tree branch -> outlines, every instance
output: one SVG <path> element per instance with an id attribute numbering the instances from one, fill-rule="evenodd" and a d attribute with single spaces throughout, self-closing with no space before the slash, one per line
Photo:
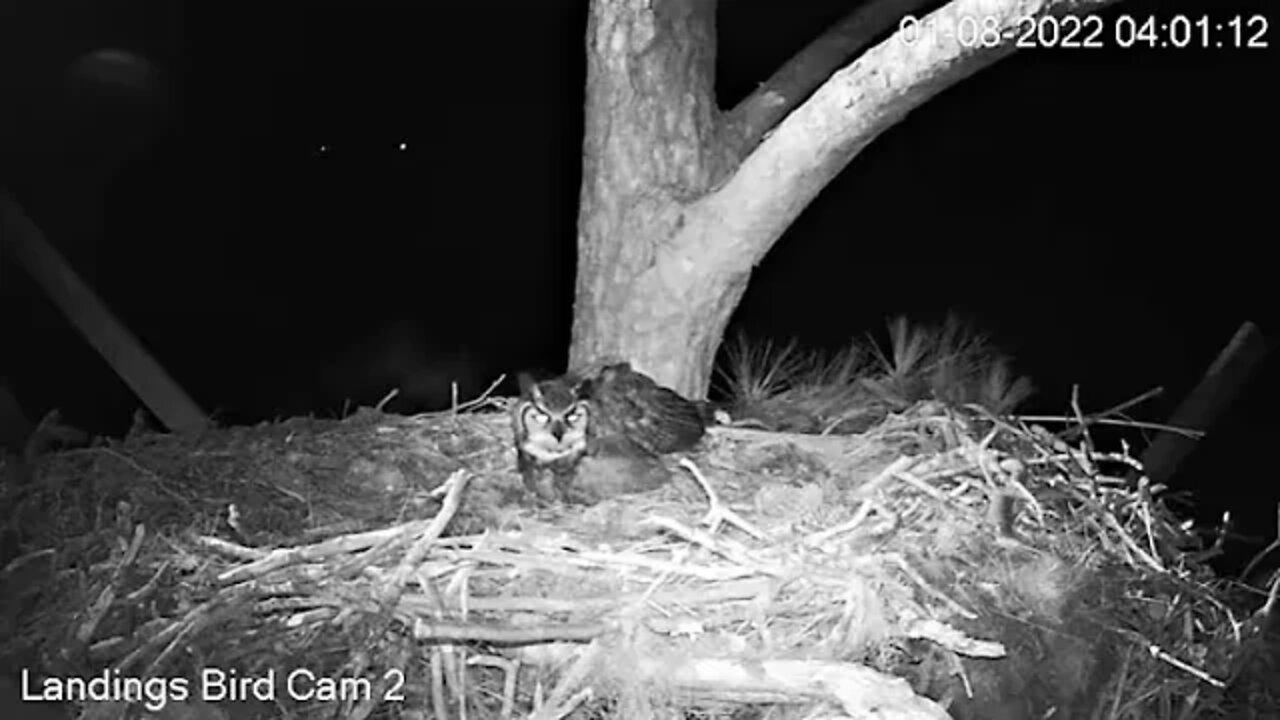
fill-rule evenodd
<path id="1" fill-rule="evenodd" d="M 660 274 L 680 275 L 682 267 L 707 267 L 730 276 L 749 272 L 817 194 L 876 137 L 943 90 L 1012 53 L 1012 31 L 1025 16 L 1040 17 L 1069 11 L 1076 14 L 1100 8 L 1117 0 L 956 0 L 927 16 L 914 43 L 904 42 L 902 31 L 894 34 L 834 75 L 787 118 L 746 159 L 720 189 L 688 207 L 686 232 L 664 257 L 666 267 L 653 268 Z M 962 44 L 956 39 L 962 17 L 981 26 L 986 18 L 993 18 L 1006 33 L 998 45 Z"/>
<path id="2" fill-rule="evenodd" d="M 766 81 L 724 116 L 723 123 L 725 149 L 732 161 L 726 165 L 733 168 L 740 158 L 755 147 L 761 137 L 829 78 L 834 71 L 888 28 L 907 14 L 925 5 L 929 0 L 873 0 L 851 12 L 787 61 Z"/>

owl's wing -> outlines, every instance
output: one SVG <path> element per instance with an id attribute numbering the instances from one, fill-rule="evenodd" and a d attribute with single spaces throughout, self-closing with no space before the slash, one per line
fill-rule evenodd
<path id="1" fill-rule="evenodd" d="M 661 454 L 690 449 L 699 442 L 704 434 L 707 423 L 700 406 L 668 388 L 659 385 L 649 377 L 623 364 L 605 368 L 594 383 L 593 398 L 601 410 L 604 431 L 623 435 L 640 447 L 654 454 Z"/>
<path id="2" fill-rule="evenodd" d="M 702 413 L 697 405 L 670 389 L 654 384 L 650 393 L 655 450 L 659 452 L 674 452 L 691 448 L 699 442 L 704 435 L 706 427 Z"/>

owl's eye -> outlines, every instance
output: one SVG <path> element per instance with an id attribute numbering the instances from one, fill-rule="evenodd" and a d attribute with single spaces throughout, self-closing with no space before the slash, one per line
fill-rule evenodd
<path id="1" fill-rule="evenodd" d="M 549 424 L 550 418 L 547 414 L 536 407 L 531 405 L 526 408 L 524 414 L 525 424 Z"/>
<path id="2" fill-rule="evenodd" d="M 575 405 L 566 416 L 566 419 L 569 423 L 578 424 L 586 421 L 587 415 L 586 409 L 581 405 Z"/>

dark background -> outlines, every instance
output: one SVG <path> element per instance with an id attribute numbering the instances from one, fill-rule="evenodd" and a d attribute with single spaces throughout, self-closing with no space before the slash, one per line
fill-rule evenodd
<path id="1" fill-rule="evenodd" d="M 500 374 L 527 367 L 562 368 L 569 336 L 581 141 L 586 3 L 548 0 L 482 3 L 360 2 L 187 3 L 176 0 L 0 0 L 0 180 L 115 312 L 202 406 L 233 423 L 338 408 L 346 393 L 376 402 L 397 372 L 417 374 L 424 390 L 408 400 L 438 406 L 452 377 L 472 396 Z M 732 326 L 759 338 L 797 338 L 805 347 L 836 347 L 902 313 L 925 320 L 956 309 L 977 318 L 1042 389 L 1025 410 L 1064 414 L 1072 384 L 1079 384 L 1085 411 L 1106 408 L 1160 384 L 1167 392 L 1133 414 L 1163 421 L 1245 319 L 1275 337 L 1275 81 L 1270 50 L 1132 49 L 1021 52 L 945 92 L 878 139 L 810 207 L 758 269 Z M 0 368 L 31 418 L 58 406 L 68 421 L 98 433 L 123 433 L 138 402 L 11 262 L 0 259 Z M 1200 511 L 1209 517 L 1233 507 L 1256 535 L 1272 535 L 1280 483 L 1265 449 L 1280 432 L 1275 415 L 1279 371 L 1273 358 L 1177 481 L 1202 493 Z M 719 59 L 720 104 L 730 107 L 851 6 L 850 2 L 721 0 Z M 1265 8 L 1264 2 L 1129 2 L 1103 12 L 1109 30 L 1116 15 L 1208 15 L 1216 21 Z M 78 58 L 108 47 L 146 57 L 149 70 L 106 82 L 72 67 Z M 361 343 L 369 332 L 397 326 L 419 334 L 429 359 L 396 371 L 396 351 Z"/>

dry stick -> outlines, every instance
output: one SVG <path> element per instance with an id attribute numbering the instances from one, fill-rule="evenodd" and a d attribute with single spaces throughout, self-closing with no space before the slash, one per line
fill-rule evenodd
<path id="1" fill-rule="evenodd" d="M 1059 433 L 1058 437 L 1065 440 L 1072 438 L 1090 424 L 1112 424 L 1141 426 L 1146 424 L 1133 421 L 1115 421 L 1108 418 L 1162 394 L 1164 390 L 1163 387 L 1157 386 L 1119 404 L 1088 416 L 1080 426 L 1068 428 Z M 1025 419 L 1030 422 L 1064 420 L 1064 418 L 1047 417 L 1040 420 L 1033 416 L 1029 416 Z M 1072 418 L 1068 421 L 1079 422 L 1079 418 Z"/>
<path id="2" fill-rule="evenodd" d="M 1135 631 L 1119 627 L 1112 627 L 1111 630 L 1145 648 L 1151 656 L 1200 680 L 1220 689 L 1227 687 L 1225 682 L 1206 671 L 1186 663 Z"/>
<path id="3" fill-rule="evenodd" d="M 506 379 L 506 374 L 501 374 L 498 378 L 491 383 L 480 395 L 473 399 L 459 404 L 457 402 L 456 381 L 453 385 L 454 391 L 452 414 L 456 414 L 486 402 L 499 385 Z"/>
<path id="4" fill-rule="evenodd" d="M 1155 545 L 1156 537 L 1152 516 L 1151 505 L 1153 500 L 1150 488 L 1150 479 L 1144 476 L 1139 479 L 1138 514 L 1143 523 L 1147 538 L 1148 550 L 1151 556 L 1157 558 L 1161 555 Z"/>
<path id="5" fill-rule="evenodd" d="M 899 553 L 885 553 L 875 556 L 889 561 L 896 566 L 905 574 L 925 591 L 944 603 L 954 612 L 964 618 L 971 620 L 978 618 L 977 614 L 963 606 L 959 602 L 930 583 Z"/>
<path id="6" fill-rule="evenodd" d="M 1275 552 L 1280 551 L 1280 536 L 1265 548 L 1254 556 L 1239 575 L 1240 579 L 1247 579 L 1256 570 L 1258 566 Z"/>
<path id="7" fill-rule="evenodd" d="M 893 474 L 894 478 L 903 482 L 928 495 L 946 506 L 954 506 L 954 502 L 946 494 L 906 471 L 898 471 Z"/>
<path id="8" fill-rule="evenodd" d="M 1106 425 L 1167 432 L 1195 439 L 1203 437 L 1206 433 L 1202 431 L 1160 423 L 1123 419 L 1099 418 L 1090 418 L 1087 422 L 1097 425 Z M 1041 423 L 1045 422 L 1068 423 L 1077 423 L 1079 419 L 1063 416 L 1031 415 L 1020 415 L 1015 418 L 1020 421 Z M 1058 434 L 1064 439 L 1069 432 L 1079 432 L 1078 428 L 1073 427 Z"/>
<path id="9" fill-rule="evenodd" d="M 870 500 L 866 500 L 850 520 L 830 528 L 812 533 L 805 537 L 803 541 L 807 546 L 816 547 L 837 536 L 850 531 L 862 522 L 872 509 L 882 512 L 886 512 L 884 508 L 878 504 L 873 506 Z M 915 458 L 907 456 L 902 456 L 883 469 L 872 479 L 859 488 L 859 494 L 864 495 L 868 494 L 887 479 L 896 477 L 915 462 Z"/>
<path id="10" fill-rule="evenodd" d="M 611 567 L 620 566 L 637 568 L 657 572 L 670 571 L 681 575 L 714 582 L 732 580 L 744 576 L 741 571 L 718 568 L 686 566 L 674 561 L 646 557 L 624 552 L 615 553 L 599 552 L 559 553 L 546 553 L 541 558 L 525 559 L 511 553 L 494 550 L 471 551 L 459 550 L 460 556 L 466 559 L 502 566 L 520 566 L 549 569 Z"/>
<path id="11" fill-rule="evenodd" d="M 430 671 L 431 703 L 436 717 L 444 720 L 449 717 L 448 708 L 444 698 L 444 674 L 439 653 L 437 648 L 431 654 L 429 665 Z"/>
<path id="12" fill-rule="evenodd" d="M 606 623 L 563 624 L 545 627 L 501 627 L 477 623 L 434 623 L 418 618 L 414 624 L 413 635 L 415 640 L 430 640 L 436 642 L 456 644 L 471 642 L 479 642 L 494 645 L 511 646 L 530 645 L 561 641 L 566 642 L 587 642 L 599 637 L 609 629 Z"/>
<path id="13" fill-rule="evenodd" d="M 756 572 L 781 578 L 787 574 L 784 570 L 777 568 L 770 568 L 750 558 L 745 550 L 731 543 L 718 541 L 709 533 L 686 527 L 675 521 L 667 518 L 655 517 L 647 520 L 646 524 L 661 527 L 679 536 L 685 540 L 704 547 L 709 550 L 740 566 Z"/>
<path id="14" fill-rule="evenodd" d="M 1221 556 L 1225 551 L 1225 544 L 1233 528 L 1233 519 L 1230 510 L 1225 510 L 1216 531 L 1214 540 L 1210 547 L 1198 552 L 1188 552 L 1188 557 L 1198 563 L 1204 563 L 1211 559 Z"/>
<path id="15" fill-rule="evenodd" d="M 220 584 L 230 585 L 250 579 L 293 564 L 322 560 L 333 555 L 344 554 L 366 549 L 403 535 L 414 536 L 435 520 L 420 520 L 397 526 L 331 538 L 312 545 L 278 549 L 251 563 L 228 570 L 216 578 Z"/>
<path id="16" fill-rule="evenodd" d="M 248 547 L 219 538 L 208 536 L 199 536 L 195 539 L 197 544 L 208 550 L 227 556 L 236 560 L 250 562 L 260 560 L 269 555 L 269 551 Z"/>
<path id="17" fill-rule="evenodd" d="M 458 665 L 455 654 L 460 647 L 445 643 L 432 645 L 431 658 L 433 677 L 433 703 L 438 717 L 446 718 L 442 687 L 437 689 L 435 681 L 436 665 L 442 665 L 443 676 L 447 677 L 453 698 L 463 708 L 461 712 L 465 716 L 465 699 L 464 692 L 465 672 Z M 435 587 L 433 579 L 425 575 L 420 565 L 415 572 L 417 583 L 423 590 L 421 595 L 425 600 L 431 614 L 437 623 L 444 622 L 449 619 L 444 601 Z M 465 608 L 461 619 L 466 620 Z"/>
<path id="18" fill-rule="evenodd" d="M 492 667 L 502 670 L 504 674 L 503 693 L 503 701 L 500 711 L 500 717 L 506 720 L 512 717 L 514 710 L 514 703 L 517 686 L 518 673 L 520 665 L 518 661 L 495 655 L 479 655 L 471 657 L 466 661 L 468 665 L 480 665 Z"/>
<path id="19" fill-rule="evenodd" d="M 160 566 L 144 584 L 136 590 L 126 595 L 122 598 L 125 602 L 136 606 L 149 596 L 159 587 L 160 581 L 172 564 L 173 560 L 165 560 Z"/>
<path id="20" fill-rule="evenodd" d="M 205 628 L 239 611 L 239 604 L 254 594 L 255 590 L 247 586 L 222 591 L 209 600 L 191 610 L 180 620 L 174 622 L 120 661 L 114 669 L 118 672 L 125 672 L 129 666 L 151 651 L 163 645 L 142 676 L 146 678 L 156 677 L 174 655 L 185 652 L 190 645 L 189 640 Z"/>
<path id="21" fill-rule="evenodd" d="M 1081 408 L 1079 402 L 1079 388 L 1078 384 L 1073 384 L 1072 389 L 1071 402 L 1071 406 L 1080 431 L 1083 436 L 1085 446 L 1088 452 L 1092 454 L 1096 447 L 1089 431 Z M 1091 476 L 1094 473 L 1091 465 L 1090 467 L 1085 468 Z"/>
<path id="22" fill-rule="evenodd" d="M 1103 519 L 1119 537 L 1121 544 L 1151 568 L 1159 572 L 1168 572 L 1163 565 L 1157 558 L 1146 553 L 1138 543 L 1124 528 L 1115 515 L 1108 510 L 1102 509 Z"/>
<path id="23" fill-rule="evenodd" d="M 538 708 L 530 716 L 529 720 L 557 720 L 569 714 L 574 708 L 591 695 L 591 688 L 585 688 L 571 697 L 566 696 L 584 681 L 596 664 L 603 651 L 603 644 L 597 639 L 585 647 L 569 669 L 563 674 L 544 705 Z"/>
<path id="24" fill-rule="evenodd" d="M 863 500 L 851 519 L 838 525 L 812 533 L 805 537 L 802 542 L 809 547 L 820 547 L 836 536 L 852 531 L 868 517 L 873 509 L 879 509 L 869 500 Z"/>
<path id="25" fill-rule="evenodd" d="M 400 392 L 398 388 L 394 388 L 386 394 L 375 406 L 375 411 L 382 412 L 387 403 L 388 403 L 397 396 Z"/>
<path id="26" fill-rule="evenodd" d="M 403 558 L 394 576 L 396 584 L 401 588 L 409 579 L 415 567 L 420 564 L 429 549 L 443 532 L 460 506 L 461 498 L 470 475 L 465 469 L 458 469 L 444 482 L 449 489 L 440 509 L 415 544 Z"/>
<path id="27" fill-rule="evenodd" d="M 0 572 L 0 578 L 15 572 L 23 566 L 41 559 L 47 559 L 50 565 L 49 572 L 52 573 L 56 565 L 57 559 L 57 551 L 53 548 L 43 548 L 45 549 L 36 550 L 16 558 L 10 562 Z"/>
<path id="28" fill-rule="evenodd" d="M 470 476 L 466 469 L 459 469 L 450 475 L 444 485 L 448 489 L 440 509 L 411 548 L 405 554 L 395 572 L 387 578 L 382 597 L 384 608 L 391 609 L 397 606 L 408 582 L 426 556 L 428 551 L 445 529 L 460 505 L 461 497 Z M 446 718 L 447 705 L 444 700 L 442 679 L 438 676 L 442 671 L 441 648 L 435 648 L 431 658 L 432 680 L 432 698 L 437 717 Z"/>
<path id="29" fill-rule="evenodd" d="M 702 520 L 710 529 L 714 533 L 722 522 L 727 521 L 758 540 L 764 540 L 767 536 L 760 530 L 723 504 L 709 482 L 692 461 L 687 458 L 681 458 L 679 465 L 691 473 L 704 490 L 708 496 L 710 508 Z"/>
<path id="30" fill-rule="evenodd" d="M 1197 439 L 1206 435 L 1203 431 L 1164 424 L 1126 419 L 1116 419 L 1109 417 L 1163 393 L 1163 387 L 1157 387 L 1143 393 L 1136 397 L 1085 418 L 1084 424 L 1099 424 L 1167 432 Z M 1013 417 L 1022 422 L 1036 422 L 1079 423 L 1080 419 L 1076 417 L 1038 415 L 1019 415 Z M 1080 426 L 1065 429 L 1056 435 L 1061 439 L 1069 439 L 1082 430 Z"/>
<path id="31" fill-rule="evenodd" d="M 590 699 L 594 694 L 592 688 L 588 687 L 576 693 L 565 702 L 561 704 L 554 714 L 555 720 L 560 720 L 570 715 L 583 703 Z"/>
<path id="32" fill-rule="evenodd" d="M 1149 399 L 1156 397 L 1162 394 L 1165 389 L 1161 386 L 1157 386 L 1113 407 L 1094 414 L 1095 417 L 1105 417 L 1123 412 L 1128 409 L 1144 402 Z"/>
<path id="33" fill-rule="evenodd" d="M 124 556 L 114 569 L 111 576 L 102 588 L 94 602 L 89 607 L 84 620 L 76 630 L 73 637 L 78 646 L 85 646 L 91 641 L 98 627 L 108 612 L 115 604 L 125 571 L 134 564 L 146 535 L 145 526 L 139 523 L 134 529 L 134 533 L 131 543 Z"/>
<path id="34" fill-rule="evenodd" d="M 1280 573 L 1277 573 L 1272 579 L 1269 590 L 1267 601 L 1262 608 L 1263 617 L 1266 618 L 1266 625 L 1267 629 L 1274 629 L 1280 621 L 1280 608 L 1277 608 L 1277 604 L 1280 603 Z"/>

